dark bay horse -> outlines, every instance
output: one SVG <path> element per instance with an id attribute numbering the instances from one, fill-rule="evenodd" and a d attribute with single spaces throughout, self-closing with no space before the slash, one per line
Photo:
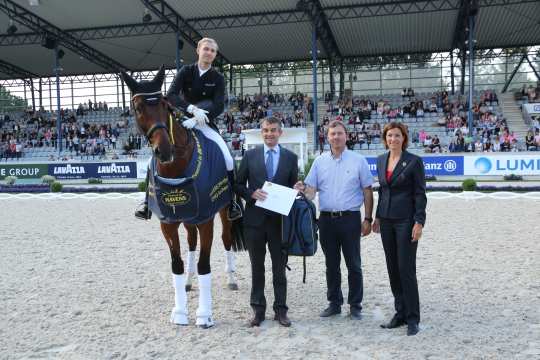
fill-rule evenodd
<path id="1" fill-rule="evenodd" d="M 165 74 L 163 65 L 153 80 L 138 82 L 126 73 L 122 72 L 122 77 L 132 94 L 132 105 L 135 112 L 135 119 L 138 128 L 147 138 L 151 146 L 156 166 L 157 173 L 160 177 L 168 179 L 176 179 L 181 178 L 192 159 L 195 145 L 194 136 L 174 119 L 169 110 L 169 104 L 162 94 L 161 89 Z M 208 221 L 194 225 L 186 226 L 191 237 L 195 236 L 195 245 L 197 230 L 200 235 L 201 242 L 199 258 L 197 265 L 199 292 L 198 308 L 196 312 L 196 325 L 204 328 L 213 327 L 210 258 L 213 236 L 213 215 Z M 170 321 L 175 324 L 182 325 L 188 325 L 188 313 L 186 287 L 187 278 L 182 260 L 178 230 L 182 221 L 172 222 L 161 221 L 161 230 L 170 250 L 173 279 L 173 286 L 175 290 L 175 305 L 171 314 Z M 231 234 L 231 223 L 227 218 L 227 209 L 225 205 L 219 212 L 223 227 L 222 239 L 226 249 L 230 249 L 233 240 Z"/>

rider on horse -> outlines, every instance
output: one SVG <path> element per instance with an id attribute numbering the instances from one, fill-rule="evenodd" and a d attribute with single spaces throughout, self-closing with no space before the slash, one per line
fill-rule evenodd
<path id="1" fill-rule="evenodd" d="M 197 47 L 198 61 L 194 64 L 183 66 L 176 76 L 167 93 L 167 98 L 172 106 L 184 109 L 194 116 L 183 122 L 183 126 L 188 129 L 196 128 L 206 137 L 216 143 L 222 151 L 226 165 L 229 184 L 232 199 L 228 211 L 229 220 L 235 220 L 242 216 L 241 208 L 234 200 L 233 188 L 234 184 L 234 161 L 227 145 L 219 133 L 214 121 L 224 110 L 225 83 L 223 75 L 211 66 L 217 54 L 219 44 L 212 38 L 203 38 L 198 43 Z M 136 217 L 142 219 L 150 219 L 152 213 L 148 208 L 148 192 L 142 207 L 135 212 Z"/>

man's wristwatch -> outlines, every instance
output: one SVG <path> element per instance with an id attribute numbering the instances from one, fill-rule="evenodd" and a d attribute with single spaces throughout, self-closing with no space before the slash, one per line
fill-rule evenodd
<path id="1" fill-rule="evenodd" d="M 367 221 L 371 224 L 373 221 L 373 219 L 371 218 L 366 217 L 365 216 L 364 221 Z"/>

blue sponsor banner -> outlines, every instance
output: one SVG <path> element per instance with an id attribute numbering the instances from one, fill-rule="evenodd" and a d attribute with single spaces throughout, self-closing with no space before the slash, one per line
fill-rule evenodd
<path id="1" fill-rule="evenodd" d="M 99 178 L 103 179 L 126 178 L 137 178 L 137 166 L 136 162 L 105 162 L 101 163 L 57 163 L 49 164 L 48 170 L 48 174 L 53 176 L 58 179 L 78 179 Z"/>
<path id="2" fill-rule="evenodd" d="M 426 175 L 445 176 L 464 176 L 464 160 L 463 156 L 427 156 L 422 158 L 424 163 L 424 167 Z M 375 177 L 377 174 L 377 157 L 366 157 L 371 171 Z"/>

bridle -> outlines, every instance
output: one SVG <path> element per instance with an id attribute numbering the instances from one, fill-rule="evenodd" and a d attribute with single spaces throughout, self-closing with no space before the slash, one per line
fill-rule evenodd
<path id="1" fill-rule="evenodd" d="M 167 126 L 160 121 L 155 121 L 153 125 L 145 132 L 137 125 L 140 132 L 144 134 L 148 142 L 151 143 L 151 139 L 154 132 L 160 129 L 164 129 L 168 134 L 172 145 L 175 145 L 174 134 L 174 129 L 173 125 L 174 119 L 173 119 L 171 111 L 168 111 L 169 119 L 169 126 Z M 158 92 L 148 93 L 137 93 L 132 96 L 132 103 L 136 97 L 142 96 L 145 104 L 150 105 L 158 105 L 163 98 L 163 94 L 159 90 Z"/>

